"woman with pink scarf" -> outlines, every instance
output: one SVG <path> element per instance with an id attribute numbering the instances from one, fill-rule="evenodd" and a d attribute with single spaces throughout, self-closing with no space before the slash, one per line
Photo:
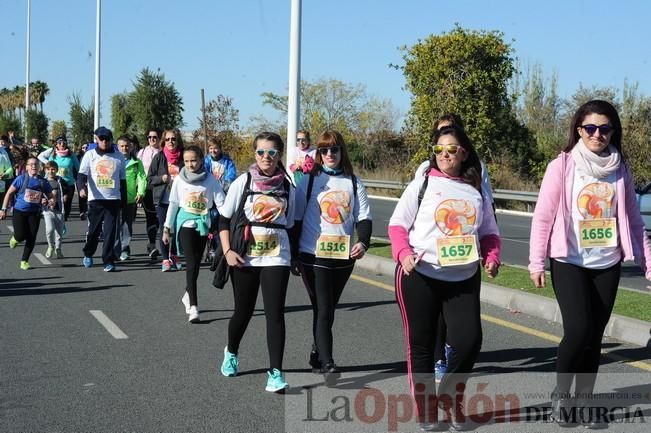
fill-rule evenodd
<path id="1" fill-rule="evenodd" d="M 175 256 L 176 252 L 175 242 L 168 245 L 163 244 L 162 239 L 163 229 L 169 204 L 169 199 L 172 182 L 179 173 L 183 165 L 183 146 L 181 142 L 181 136 L 178 130 L 171 129 L 163 131 L 163 151 L 156 154 L 152 160 L 148 172 L 148 187 L 152 190 L 153 200 L 155 205 L 159 223 L 159 230 L 158 234 L 159 244 L 159 251 L 162 257 L 161 268 L 162 272 L 168 272 L 174 269 L 180 269 L 180 264 Z"/>
<path id="2" fill-rule="evenodd" d="M 57 163 L 58 169 L 57 174 L 61 179 L 61 185 L 63 192 L 64 215 L 64 219 L 67 220 L 71 211 L 72 202 L 75 191 L 75 184 L 80 164 L 75 153 L 73 153 L 69 147 L 65 136 L 59 136 L 56 140 L 55 145 L 49 158 L 49 160 Z"/>

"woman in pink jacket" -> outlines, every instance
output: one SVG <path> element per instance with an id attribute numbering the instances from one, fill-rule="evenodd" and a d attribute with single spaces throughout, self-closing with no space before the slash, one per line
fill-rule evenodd
<path id="1" fill-rule="evenodd" d="M 452 430 L 463 430 L 465 426 L 461 402 L 458 398 L 479 354 L 482 338 L 480 311 L 480 275 L 482 266 L 490 278 L 498 274 L 500 241 L 491 201 L 482 193 L 480 160 L 464 130 L 455 125 L 445 127 L 435 133 L 429 167 L 424 174 L 413 180 L 404 191 L 390 219 L 388 230 L 392 245 L 392 256 L 398 264 L 395 277 L 396 296 L 401 312 L 407 346 L 407 362 L 409 386 L 416 401 L 416 415 L 423 431 L 434 429 L 438 418 L 437 407 L 430 404 L 433 396 L 446 413 L 446 420 Z M 437 393 L 432 367 L 434 363 L 434 343 L 439 317 L 442 313 L 447 325 L 446 341 L 451 347 L 447 373 L 442 379 Z"/>
<path id="2" fill-rule="evenodd" d="M 543 179 L 533 218 L 531 231 L 529 272 L 535 286 L 541 288 L 545 286 L 544 259 L 549 257 L 553 288 L 562 314 L 564 335 L 557 352 L 557 384 L 552 396 L 552 418 L 562 426 L 582 422 L 589 428 L 603 427 L 605 421 L 591 415 L 589 407 L 599 365 L 602 336 L 611 314 L 618 288 L 622 260 L 636 260 L 645 273 L 646 278 L 651 280 L 651 248 L 636 201 L 633 179 L 622 153 L 622 127 L 617 111 L 609 102 L 593 100 L 582 105 L 573 116 L 567 143 L 560 155 L 549 164 Z M 572 406 L 578 407 L 576 419 L 570 419 Z M 575 398 L 570 398 L 570 388 L 575 379 Z"/>

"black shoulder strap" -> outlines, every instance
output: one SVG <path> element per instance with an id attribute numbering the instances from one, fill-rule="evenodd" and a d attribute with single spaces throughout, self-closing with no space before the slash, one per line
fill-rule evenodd
<path id="1" fill-rule="evenodd" d="M 307 189 L 306 194 L 306 206 L 309 201 L 310 200 L 314 182 L 314 176 L 311 172 L 307 175 L 309 176 Z"/>
<path id="2" fill-rule="evenodd" d="M 351 177 L 353 188 L 354 199 L 357 199 L 357 179 L 355 175 L 353 174 Z"/>
<path id="3" fill-rule="evenodd" d="M 244 189 L 240 198 L 240 202 L 236 214 L 237 215 L 241 214 L 242 210 L 243 210 L 245 205 L 245 201 L 250 194 L 251 192 L 250 184 L 251 182 L 251 176 L 250 172 L 247 172 L 247 177 Z"/>
<path id="4" fill-rule="evenodd" d="M 29 181 L 29 177 L 27 173 L 23 173 L 23 178 L 21 187 L 18 193 L 18 195 L 23 194 L 27 188 L 28 186 Z"/>
<path id="5" fill-rule="evenodd" d="M 419 208 L 423 199 L 426 190 L 428 185 L 428 180 L 429 176 L 426 172 L 425 174 L 425 178 L 420 188 L 418 195 L 418 208 Z"/>

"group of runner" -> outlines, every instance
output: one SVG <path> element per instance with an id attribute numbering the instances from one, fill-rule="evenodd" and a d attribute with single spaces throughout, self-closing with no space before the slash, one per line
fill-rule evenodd
<path id="1" fill-rule="evenodd" d="M 116 249 L 122 239 L 130 237 L 135 204 L 142 202 L 146 213 L 150 255 L 161 254 L 163 272 L 178 267 L 178 254 L 186 258 L 186 289 L 181 299 L 190 322 L 198 322 L 197 278 L 203 250 L 211 231 L 219 232 L 221 260 L 232 282 L 234 305 L 220 371 L 227 378 L 238 375 L 241 342 L 254 311 L 258 292 L 262 290 L 269 357 L 266 391 L 279 392 L 289 387 L 282 372 L 285 340 L 284 305 L 290 273 L 301 275 L 313 308 L 312 341 L 308 361 L 313 371 L 323 374 L 327 384 L 333 384 L 341 373 L 334 360 L 332 329 L 336 307 L 357 259 L 362 258 L 369 247 L 372 229 L 371 214 L 365 186 L 354 174 L 342 134 L 332 130 L 321 133 L 312 149 L 308 131 L 300 131 L 289 174 L 281 162 L 285 147 L 280 135 L 266 131 L 256 136 L 251 149 L 256 160 L 236 179 L 233 163 L 219 164 L 223 156 L 214 141 L 206 158 L 198 146 L 183 147 L 177 130 L 148 131 L 148 145 L 135 156 L 129 138 L 118 138 L 119 155 L 106 128 L 95 130 L 97 147 L 87 151 L 79 165 L 76 183 L 80 196 L 88 196 L 88 229 L 83 264 L 90 267 L 101 230 L 104 236 L 103 259 L 106 271 L 112 271 L 117 258 L 129 259 L 129 248 Z M 479 293 L 481 268 L 491 278 L 499 273 L 501 244 L 486 170 L 457 115 L 441 116 L 431 139 L 431 158 L 421 166 L 399 200 L 388 226 L 396 269 L 395 277 L 396 295 L 405 331 L 409 383 L 423 431 L 441 427 L 424 396 L 456 395 L 463 388 L 480 351 L 482 340 Z M 552 396 L 552 418 L 561 425 L 567 425 L 568 407 L 588 405 L 594 388 L 604 329 L 612 310 L 619 281 L 621 260 L 635 259 L 651 281 L 651 248 L 636 204 L 632 176 L 622 153 L 622 128 L 616 109 L 606 101 L 593 100 L 579 107 L 570 126 L 567 145 L 546 170 L 532 222 L 530 265 L 531 279 L 537 287 L 545 286 L 544 261 L 550 258 L 553 287 L 562 312 L 564 333 L 557 356 L 557 384 Z M 34 245 L 23 233 L 39 228 L 34 208 L 44 202 L 53 212 L 60 203 L 65 214 L 64 183 L 57 189 L 37 177 L 38 159 L 27 160 L 28 177 L 17 177 L 6 195 L 18 195 L 14 209 L 15 236 L 11 244 L 27 239 L 26 252 Z M 447 409 L 446 426 L 454 431 L 466 428 L 459 397 Z M 600 428 L 602 420 L 589 418 L 583 423 L 590 428 Z M 217 225 L 211 223 L 210 208 L 219 212 Z M 127 226 L 120 235 L 120 209 Z M 57 148 L 57 157 L 66 158 L 65 147 Z M 0 218 L 4 218 L 9 199 L 5 197 Z M 161 235 L 158 249 L 154 244 L 157 232 Z M 56 170 L 49 159 L 48 175 Z M 569 394 L 574 381 L 575 395 Z"/>

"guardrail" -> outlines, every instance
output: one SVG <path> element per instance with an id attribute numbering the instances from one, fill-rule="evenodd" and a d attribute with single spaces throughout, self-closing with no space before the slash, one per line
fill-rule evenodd
<path id="1" fill-rule="evenodd" d="M 496 200 L 506 200 L 517 201 L 526 203 L 528 211 L 532 211 L 533 205 L 537 202 L 538 192 L 518 191 L 502 189 L 493 190 L 493 198 Z M 381 188 L 385 189 L 402 190 L 409 184 L 399 181 L 375 180 L 369 179 L 361 179 L 366 187 Z"/>

